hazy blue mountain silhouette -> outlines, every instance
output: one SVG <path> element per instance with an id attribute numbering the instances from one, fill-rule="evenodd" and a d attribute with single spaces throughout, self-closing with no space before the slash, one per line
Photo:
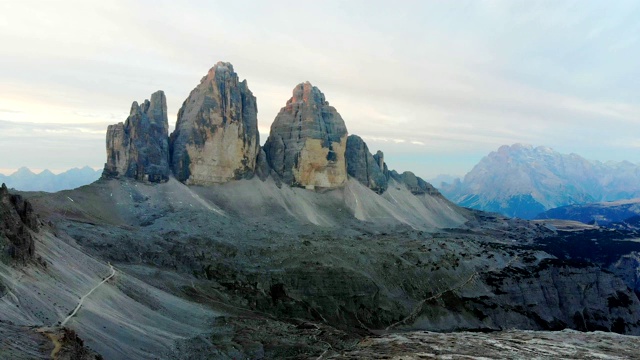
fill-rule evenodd
<path id="1" fill-rule="evenodd" d="M 95 170 L 87 166 L 80 168 L 73 168 L 57 175 L 48 170 L 45 170 L 37 174 L 26 167 L 22 167 L 10 175 L 4 175 L 0 174 L 0 182 L 4 183 L 10 188 L 23 191 L 37 191 L 54 192 L 64 190 L 72 189 L 89 184 L 97 180 L 101 176 L 102 170 Z"/>

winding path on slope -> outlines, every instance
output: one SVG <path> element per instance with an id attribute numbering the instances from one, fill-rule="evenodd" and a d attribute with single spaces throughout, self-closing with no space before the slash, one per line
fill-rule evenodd
<path id="1" fill-rule="evenodd" d="M 388 333 L 392 329 L 399 325 L 403 324 L 407 321 L 415 319 L 418 315 L 423 309 L 424 305 L 429 301 L 440 298 L 446 293 L 458 290 L 464 287 L 475 279 L 479 275 L 479 271 L 475 271 L 463 282 L 456 286 L 447 289 L 436 294 L 421 301 L 409 315 L 401 320 L 392 324 L 385 328 L 383 333 Z M 498 271 L 498 270 L 507 268 L 516 261 L 520 256 L 516 255 L 507 262 L 504 266 L 500 267 L 496 267 L 492 269 L 488 270 L 488 272 Z"/>
<path id="2" fill-rule="evenodd" d="M 61 350 L 62 346 L 61 340 L 62 336 L 59 332 L 68 322 L 71 318 L 77 314 L 84 302 L 84 300 L 103 284 L 115 276 L 116 272 L 115 268 L 109 263 L 108 264 L 111 269 L 111 274 L 94 287 L 87 293 L 81 297 L 79 302 L 75 309 L 60 323 L 51 327 L 42 327 L 36 330 L 36 331 L 45 335 L 52 341 L 54 347 L 50 354 L 51 359 L 57 359 L 57 353 Z"/>
<path id="3" fill-rule="evenodd" d="M 59 327 L 64 327 L 71 318 L 77 314 L 83 304 L 85 299 L 90 295 L 97 289 L 106 282 L 115 276 L 116 272 L 115 268 L 109 263 L 108 264 L 110 267 L 112 272 L 109 276 L 105 278 L 98 284 L 87 293 L 83 296 L 81 297 L 79 302 L 75 309 L 60 323 Z"/>

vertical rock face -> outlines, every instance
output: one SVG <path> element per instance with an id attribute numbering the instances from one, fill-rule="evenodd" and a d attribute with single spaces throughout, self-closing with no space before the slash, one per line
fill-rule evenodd
<path id="1" fill-rule="evenodd" d="M 171 151 L 171 166 L 177 179 L 189 185 L 207 185 L 226 182 L 230 180 L 253 176 L 257 157 L 259 153 L 259 135 L 257 127 L 257 110 L 256 99 L 248 88 L 246 80 L 241 82 L 230 63 L 218 62 L 207 74 L 184 102 L 178 114 L 176 128 L 170 139 Z"/>
<path id="2" fill-rule="evenodd" d="M 35 251 L 35 246 L 33 238 L 28 230 L 38 231 L 38 220 L 30 203 L 22 198 L 20 195 L 11 195 L 4 183 L 0 188 L 0 251 L 0 261 L 7 256 L 12 259 L 23 262 L 33 258 Z"/>
<path id="3" fill-rule="evenodd" d="M 306 187 L 312 189 L 316 187 L 323 188 L 334 188 L 343 185 L 347 178 L 345 154 L 347 138 L 347 130 L 343 120 L 334 107 L 330 106 L 323 94 L 319 89 L 306 82 L 295 87 L 292 97 L 280 111 L 272 124 L 270 135 L 264 146 L 268 162 L 272 169 L 282 178 L 283 182 L 289 185 Z"/>
<path id="4" fill-rule="evenodd" d="M 380 194 L 386 191 L 388 184 L 387 180 L 383 172 L 384 168 L 384 161 L 381 154 L 377 160 L 370 152 L 365 142 L 358 135 L 351 135 L 347 137 L 346 155 L 347 171 L 348 175 L 356 179 L 361 183 Z M 382 153 L 379 150 L 377 155 Z"/>
<path id="5" fill-rule="evenodd" d="M 103 178 L 126 177 L 132 178 L 142 181 L 160 182 L 165 181 L 169 178 L 170 171 L 169 164 L 168 127 L 167 107 L 165 94 L 160 90 L 151 95 L 151 100 L 145 100 L 140 106 L 136 101 L 132 104 L 129 116 L 124 123 L 120 123 L 108 126 L 106 139 L 107 159 L 103 173 Z"/>

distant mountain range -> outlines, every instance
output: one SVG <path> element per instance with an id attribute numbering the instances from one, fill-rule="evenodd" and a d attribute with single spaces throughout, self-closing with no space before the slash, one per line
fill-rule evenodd
<path id="1" fill-rule="evenodd" d="M 19 169 L 11 175 L 4 175 L 0 174 L 0 183 L 4 183 L 10 188 L 23 191 L 37 191 L 54 192 L 64 190 L 72 189 L 95 182 L 101 176 L 102 170 L 95 170 L 87 166 L 80 168 L 73 168 L 57 175 L 48 170 L 45 170 L 37 174 L 25 167 Z"/>
<path id="2" fill-rule="evenodd" d="M 562 154 L 546 147 L 534 147 L 530 145 L 516 144 L 510 146 L 503 146 L 482 159 L 462 180 L 455 180 L 451 183 L 435 184 L 446 197 L 460 205 L 476 209 L 501 213 L 508 216 L 530 219 L 547 210 L 561 206 L 636 198 L 640 197 L 640 165 L 626 161 L 618 162 L 590 161 L 576 154 Z"/>
<path id="3" fill-rule="evenodd" d="M 551 209 L 542 213 L 537 216 L 538 219 L 558 219 L 579 221 L 588 224 L 594 224 L 602 226 L 607 226 L 618 223 L 624 223 L 630 219 L 640 217 L 640 198 L 615 201 L 611 202 L 603 202 L 579 205 L 569 205 Z"/>

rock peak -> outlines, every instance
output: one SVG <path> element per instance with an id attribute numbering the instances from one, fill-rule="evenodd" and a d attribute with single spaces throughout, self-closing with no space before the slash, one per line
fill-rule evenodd
<path id="1" fill-rule="evenodd" d="M 143 181 L 160 182 L 168 180 L 170 171 L 169 164 L 168 131 L 167 105 L 165 96 L 163 91 L 157 91 L 151 95 L 151 100 L 146 100 L 140 105 L 135 101 L 131 104 L 130 114 L 124 123 L 120 123 L 108 126 L 106 139 L 107 159 L 103 173 L 104 178 L 128 177 Z"/>
<path id="2" fill-rule="evenodd" d="M 293 90 L 292 98 L 287 102 L 287 106 L 293 103 L 307 103 L 311 102 L 320 105 L 328 105 L 325 99 L 325 96 L 318 88 L 314 86 L 308 81 L 306 81 L 297 85 Z"/>
<path id="3" fill-rule="evenodd" d="M 231 64 L 227 62 L 218 62 L 192 91 L 179 110 L 175 131 L 171 136 L 171 166 L 177 179 L 189 185 L 208 185 L 253 176 L 257 157 L 259 153 L 259 134 L 257 128 L 257 111 L 256 98 L 249 89 L 246 81 L 240 81 Z"/>
<path id="4" fill-rule="evenodd" d="M 286 184 L 310 188 L 333 188 L 341 186 L 346 182 L 347 176 L 345 155 L 347 136 L 347 129 L 343 120 L 337 111 L 326 102 L 324 95 L 320 90 L 309 83 L 305 82 L 297 85 L 293 90 L 292 96 L 278 114 L 271 127 L 270 135 L 264 147 L 268 163 Z"/>
<path id="5" fill-rule="evenodd" d="M 234 70 L 234 68 L 232 64 L 228 62 L 219 61 L 212 67 L 208 71 L 206 76 L 201 79 L 201 83 L 208 82 L 206 81 L 211 81 L 217 77 L 238 77 Z"/>
<path id="6" fill-rule="evenodd" d="M 34 173 L 28 168 L 24 166 L 22 166 L 11 175 L 33 175 L 36 173 Z"/>
<path id="7" fill-rule="evenodd" d="M 220 61 L 218 61 L 212 68 L 212 69 L 227 70 L 231 71 L 232 72 L 234 71 L 233 66 L 230 62 Z"/>
<path id="8" fill-rule="evenodd" d="M 516 143 L 510 146 L 506 146 L 507 149 L 514 150 L 532 150 L 534 149 L 533 145 L 525 143 Z"/>

